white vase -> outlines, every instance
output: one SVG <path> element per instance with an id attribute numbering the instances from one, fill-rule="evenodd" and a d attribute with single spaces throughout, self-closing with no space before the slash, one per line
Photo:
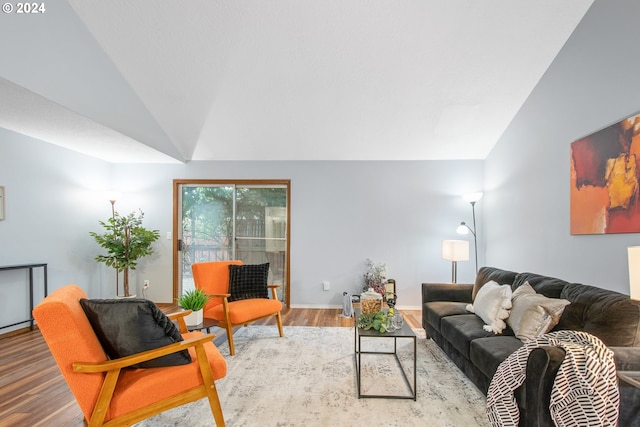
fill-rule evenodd
<path id="1" fill-rule="evenodd" d="M 185 322 L 187 326 L 195 326 L 201 324 L 203 321 L 203 309 L 201 309 L 197 311 L 192 311 L 189 315 L 185 316 Z"/>

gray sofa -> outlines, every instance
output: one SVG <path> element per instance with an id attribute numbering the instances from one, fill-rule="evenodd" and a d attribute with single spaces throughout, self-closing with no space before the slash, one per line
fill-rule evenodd
<path id="1" fill-rule="evenodd" d="M 640 303 L 623 294 L 591 286 L 567 282 L 563 280 L 532 273 L 519 273 L 491 267 L 482 267 L 473 284 L 422 283 L 422 323 L 428 337 L 435 341 L 480 390 L 486 395 L 492 378 L 501 362 L 523 344 L 508 327 L 499 336 L 483 329 L 484 322 L 476 315 L 466 310 L 466 305 L 472 302 L 480 288 L 486 283 L 493 280 L 499 284 L 510 284 L 513 291 L 527 281 L 539 293 L 551 298 L 562 298 L 570 301 L 554 330 L 581 330 L 596 336 L 614 351 L 617 370 L 640 371 Z M 565 355 L 563 348 L 543 347 L 533 350 L 529 355 L 526 381 L 515 393 L 520 411 L 520 426 L 554 426 L 548 407 L 553 380 Z M 620 381 L 621 400 L 619 426 L 640 426 L 640 390 Z"/>

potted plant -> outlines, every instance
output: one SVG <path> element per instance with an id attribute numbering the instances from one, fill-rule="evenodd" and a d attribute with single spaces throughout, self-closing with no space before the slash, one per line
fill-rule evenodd
<path id="1" fill-rule="evenodd" d="M 181 308 L 193 311 L 189 315 L 185 316 L 185 321 L 188 326 L 194 326 L 203 322 L 203 309 L 208 301 L 210 296 L 202 289 L 186 290 L 181 297 L 179 297 L 177 301 Z"/>
<path id="2" fill-rule="evenodd" d="M 130 297 L 129 277 L 128 273 L 137 267 L 138 260 L 153 253 L 152 243 L 159 239 L 159 230 L 147 230 L 142 225 L 143 213 L 140 209 L 138 214 L 134 212 L 126 216 L 122 216 L 115 211 L 107 221 L 98 221 L 107 230 L 101 234 L 94 232 L 89 232 L 99 245 L 107 250 L 107 255 L 96 255 L 95 261 L 104 262 L 107 266 L 115 268 L 118 273 L 123 272 L 124 297 Z M 118 290 L 116 285 L 116 295 L 118 295 Z"/>

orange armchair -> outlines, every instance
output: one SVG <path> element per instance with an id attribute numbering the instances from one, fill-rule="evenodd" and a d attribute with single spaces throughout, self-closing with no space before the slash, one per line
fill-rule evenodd
<path id="1" fill-rule="evenodd" d="M 69 285 L 58 289 L 45 298 L 33 311 L 34 318 L 58 366 L 84 414 L 87 426 L 113 426 L 130 425 L 171 408 L 207 397 L 217 427 L 224 427 L 224 419 L 214 381 L 226 376 L 226 362 L 212 342 L 213 336 L 199 332 L 187 333 L 183 316 L 190 312 L 177 313 L 168 317 L 178 321 L 184 341 L 125 357 L 109 360 L 79 302 L 81 298 L 87 298 L 85 292 L 77 285 Z M 142 369 L 127 368 L 132 365 L 185 349 L 189 351 L 192 362 L 184 365 Z"/>
<path id="2" fill-rule="evenodd" d="M 220 326 L 226 329 L 230 352 L 231 356 L 235 354 L 233 338 L 233 328 L 242 325 L 247 326 L 250 322 L 275 315 L 280 337 L 284 337 L 281 317 L 282 303 L 277 299 L 276 290 L 279 285 L 271 285 L 267 287 L 271 290 L 272 298 L 253 298 L 228 302 L 230 277 L 228 265 L 242 265 L 242 261 L 236 260 L 230 261 L 217 261 L 197 263 L 192 264 L 192 269 L 195 287 L 204 290 L 211 297 L 204 309 L 203 316 L 219 321 Z"/>

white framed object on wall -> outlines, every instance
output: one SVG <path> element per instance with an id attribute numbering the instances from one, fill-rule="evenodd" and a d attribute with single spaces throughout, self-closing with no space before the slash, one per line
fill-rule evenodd
<path id="1" fill-rule="evenodd" d="M 0 220 L 4 220 L 5 218 L 5 188 L 4 186 L 0 186 Z"/>

